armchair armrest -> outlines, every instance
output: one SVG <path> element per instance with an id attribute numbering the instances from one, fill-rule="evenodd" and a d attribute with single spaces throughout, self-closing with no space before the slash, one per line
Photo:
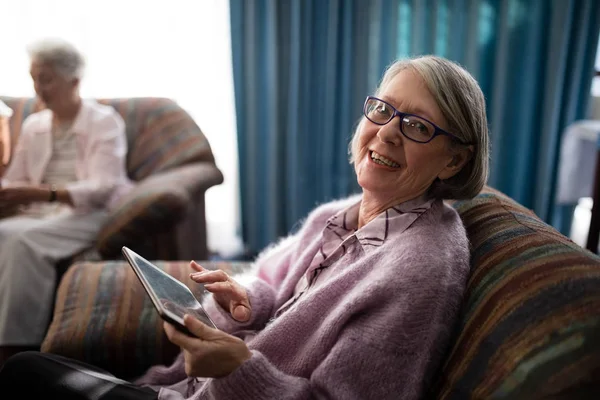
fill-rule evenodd
<path id="1" fill-rule="evenodd" d="M 173 181 L 173 183 L 184 188 L 191 196 L 205 191 L 211 187 L 222 183 L 224 179 L 223 175 L 216 165 L 210 162 L 197 162 L 185 165 L 157 175 Z"/>
<path id="2" fill-rule="evenodd" d="M 148 236 L 169 231 L 182 220 L 190 206 L 191 199 L 215 185 L 220 184 L 223 180 L 223 175 L 213 163 L 199 162 L 171 169 L 167 171 L 153 175 L 140 182 L 131 192 L 122 199 L 120 203 L 112 212 L 97 236 L 97 250 L 104 259 L 120 258 L 121 246 L 135 247 L 136 243 Z"/>
<path id="3" fill-rule="evenodd" d="M 160 364 L 169 364 L 180 351 L 178 347 L 170 342 L 164 332 L 162 322 L 151 301 L 133 271 L 126 262 L 116 261 L 104 262 L 80 262 L 72 265 L 65 274 L 58 287 L 53 318 L 41 347 L 41 351 L 69 357 L 98 366 L 124 379 L 132 379 L 144 373 L 150 366 Z M 200 302 L 207 292 L 189 278 L 189 261 L 175 262 L 154 261 L 154 264 L 189 287 Z M 251 264 L 242 262 L 218 262 L 198 261 L 206 268 L 212 270 L 221 269 L 232 275 L 251 272 Z"/>

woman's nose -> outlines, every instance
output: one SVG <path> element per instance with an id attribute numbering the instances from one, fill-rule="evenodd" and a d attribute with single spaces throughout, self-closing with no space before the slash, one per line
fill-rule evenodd
<path id="1" fill-rule="evenodd" d="M 394 146 L 400 146 L 402 143 L 402 133 L 401 135 L 398 119 L 394 119 L 385 125 L 381 126 L 377 134 L 378 138 L 384 143 L 393 145 Z"/>

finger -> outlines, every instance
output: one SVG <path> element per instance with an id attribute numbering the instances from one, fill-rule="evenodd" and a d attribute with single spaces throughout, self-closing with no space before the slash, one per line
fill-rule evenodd
<path id="1" fill-rule="evenodd" d="M 176 337 L 178 333 L 180 333 L 173 325 L 167 322 L 163 322 L 163 328 L 169 340 L 175 343 L 174 340 L 178 339 Z"/>
<path id="2" fill-rule="evenodd" d="M 247 299 L 247 295 L 245 289 L 234 281 L 231 280 L 224 282 L 205 283 L 204 287 L 211 292 L 215 293 L 224 294 L 229 294 L 232 298 L 240 303 L 245 305 L 249 305 Z"/>
<path id="3" fill-rule="evenodd" d="M 168 338 L 171 342 L 180 347 L 189 350 L 195 348 L 195 344 L 197 344 L 198 338 L 193 337 L 184 333 L 179 330 L 173 325 L 167 322 L 163 322 L 163 327 Z"/>
<path id="4" fill-rule="evenodd" d="M 190 264 L 191 268 L 196 271 L 199 272 L 203 272 L 207 271 L 207 270 L 195 261 L 191 261 Z"/>
<path id="5" fill-rule="evenodd" d="M 194 335 L 198 338 L 205 340 L 210 340 L 216 338 L 214 337 L 222 335 L 222 332 L 216 329 L 214 329 L 205 324 L 198 319 L 188 314 L 184 315 L 184 324 L 187 329 Z"/>
<path id="6" fill-rule="evenodd" d="M 212 293 L 229 294 L 236 294 L 236 293 L 230 282 L 216 282 L 212 283 L 207 283 L 203 286 Z"/>
<path id="7" fill-rule="evenodd" d="M 246 322 L 250 319 L 251 315 L 251 310 L 246 306 L 242 304 L 237 304 L 237 305 L 232 303 L 230 310 L 230 313 L 232 317 L 236 320 L 240 322 Z"/>
<path id="8" fill-rule="evenodd" d="M 191 279 L 198 283 L 204 283 L 221 282 L 226 281 L 230 278 L 224 271 L 220 270 L 213 271 L 208 271 L 189 274 Z"/>

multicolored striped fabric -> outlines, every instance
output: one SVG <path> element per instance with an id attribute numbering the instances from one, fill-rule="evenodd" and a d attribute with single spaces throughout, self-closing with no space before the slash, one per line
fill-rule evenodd
<path id="1" fill-rule="evenodd" d="M 119 206 L 112 212 L 104 226 L 99 233 L 96 246 L 103 259 L 121 259 L 121 246 L 127 246 L 152 258 L 160 257 L 155 248 L 145 249 L 141 247 L 140 238 L 157 235 L 164 233 L 178 221 L 187 218 L 190 202 L 201 204 L 198 198 L 193 198 L 194 194 L 203 193 L 202 188 L 211 186 L 222 182 L 222 174 L 212 163 L 204 162 L 196 162 L 172 169 L 168 171 L 153 175 L 143 180 L 133 191 L 123 198 Z M 178 258 L 176 254 L 163 254 L 170 260 Z M 162 248 L 166 242 L 161 238 Z"/>
<path id="2" fill-rule="evenodd" d="M 156 249 L 146 248 L 140 238 L 151 237 L 172 228 L 173 224 L 183 219 L 188 208 L 189 196 L 183 189 L 174 182 L 163 179 L 155 179 L 151 177 L 146 180 L 124 199 L 121 207 L 116 208 L 109 216 L 106 222 L 98 233 L 96 240 L 96 249 L 101 258 L 106 260 L 119 259 L 121 254 L 121 247 L 126 246 L 151 258 L 159 257 Z M 175 246 L 173 242 L 168 246 Z"/>
<path id="3" fill-rule="evenodd" d="M 132 179 L 139 181 L 153 174 L 164 171 L 172 167 L 190 163 L 204 161 L 214 163 L 214 157 L 208 141 L 200 129 L 188 113 L 172 100 L 164 98 L 129 98 L 125 99 L 102 99 L 97 101 L 111 106 L 117 110 L 125 120 L 127 135 L 129 141 L 128 168 L 129 174 Z"/>
<path id="4" fill-rule="evenodd" d="M 161 320 L 146 293 L 128 264 L 123 262 L 103 262 L 101 263 L 78 263 L 71 267 L 63 278 L 58 291 L 53 319 L 42 346 L 42 351 L 56 353 L 91 363 L 107 370 L 120 377 L 131 378 L 144 372 L 148 366 L 172 361 L 180 349 L 171 343 L 165 336 Z M 164 262 L 156 261 L 156 265 L 188 286 L 200 300 L 205 294 L 197 290 L 201 287 L 189 279 L 190 268 L 188 262 Z M 241 273 L 249 265 L 244 263 L 203 262 L 200 264 L 209 269 L 221 269 L 230 274 Z"/>
<path id="5" fill-rule="evenodd" d="M 537 218 L 533 213 L 497 191 L 487 188 L 473 200 L 452 203 L 462 217 L 472 245 L 472 268 L 456 338 L 442 371 L 433 397 L 439 399 L 536 399 L 554 395 L 566 395 L 580 385 L 599 377 L 600 365 L 600 258 L 583 249 Z"/>
<path id="6" fill-rule="evenodd" d="M 551 396 L 558 398 L 590 398 L 572 395 L 578 390 L 589 395 L 590 382 L 597 385 L 600 369 L 600 258 L 581 248 L 538 219 L 533 213 L 492 188 L 486 188 L 474 200 L 450 202 L 459 212 L 465 224 L 472 247 L 472 269 L 455 338 L 428 398 L 448 400 L 460 399 L 536 399 Z M 43 350 L 74 357 L 97 364 L 123 377 L 135 375 L 153 363 L 168 363 L 177 352 L 168 342 L 161 330 L 157 316 L 144 293 L 125 263 L 78 264 L 67 272 L 60 287 L 53 321 L 43 346 Z M 158 263 L 172 275 L 189 284 L 187 262 L 179 263 Z M 233 272 L 245 270 L 249 264 L 222 264 L 203 264 Z"/>

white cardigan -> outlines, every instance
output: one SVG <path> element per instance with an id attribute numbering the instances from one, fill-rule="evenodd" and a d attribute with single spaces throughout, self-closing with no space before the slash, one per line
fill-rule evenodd
<path id="1" fill-rule="evenodd" d="M 128 179 L 126 169 L 127 140 L 125 133 L 125 123 L 118 113 L 110 106 L 102 105 L 93 100 L 83 100 L 82 105 L 70 130 L 75 133 L 77 142 L 76 175 L 78 180 L 64 186 L 70 195 L 76 210 L 82 211 L 102 208 L 111 209 L 122 195 L 133 187 L 133 183 Z M 3 187 L 30 185 L 36 186 L 41 185 L 45 169 L 51 157 L 52 149 L 52 111 L 43 110 L 29 116 L 25 120 L 10 164 L 1 182 Z"/>

